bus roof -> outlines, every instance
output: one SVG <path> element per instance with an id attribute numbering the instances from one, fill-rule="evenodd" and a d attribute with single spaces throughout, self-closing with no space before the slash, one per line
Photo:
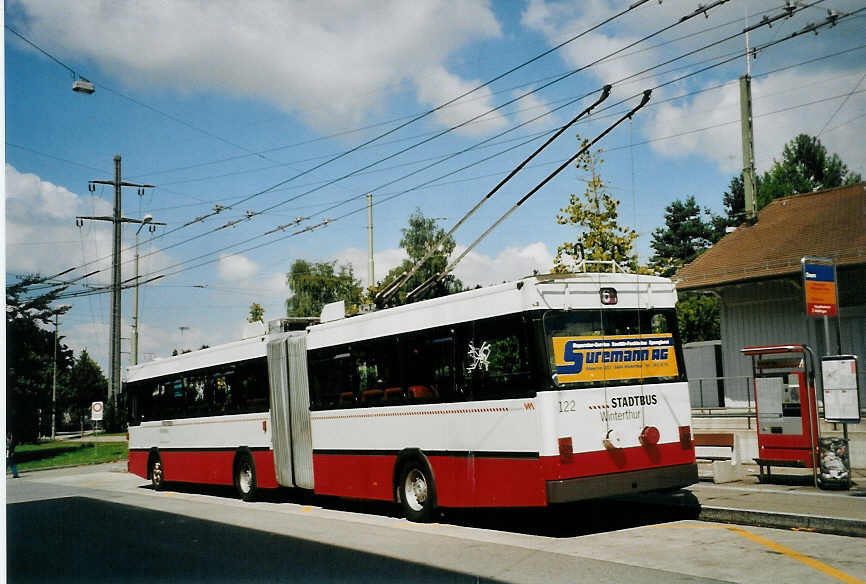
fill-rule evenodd
<path id="1" fill-rule="evenodd" d="M 258 336 L 215 346 L 166 358 L 157 359 L 127 368 L 126 382 L 131 382 L 189 371 L 256 358 L 262 358 L 266 356 L 267 336 Z"/>
<path id="2" fill-rule="evenodd" d="M 392 308 L 336 320 L 309 327 L 308 348 L 316 348 L 480 319 L 527 311 L 552 309 L 673 308 L 676 302 L 676 292 L 670 279 L 654 276 L 617 273 L 581 273 L 577 274 L 553 274 L 533 276 L 510 282 Z M 599 292 L 600 288 L 614 288 L 617 293 L 617 304 L 613 306 L 602 305 Z"/>
<path id="3" fill-rule="evenodd" d="M 316 348 L 409 332 L 434 327 L 528 311 L 555 309 L 583 309 L 674 308 L 676 301 L 676 292 L 670 279 L 655 276 L 617 273 L 581 273 L 540 275 L 392 308 L 335 320 L 307 327 L 307 347 Z M 224 344 L 163 359 L 159 359 L 127 368 L 127 382 L 131 382 L 266 356 L 266 347 L 269 336 L 265 335 Z M 617 301 L 615 305 L 602 305 L 600 288 L 612 288 L 616 290 Z"/>

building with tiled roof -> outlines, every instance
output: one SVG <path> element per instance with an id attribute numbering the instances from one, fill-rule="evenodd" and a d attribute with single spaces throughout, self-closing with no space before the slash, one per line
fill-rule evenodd
<path id="1" fill-rule="evenodd" d="M 681 268 L 674 277 L 678 291 L 715 294 L 721 301 L 721 334 L 724 375 L 728 377 L 751 375 L 750 361 L 739 353 L 742 346 L 784 343 L 807 343 L 820 355 L 842 353 L 859 355 L 861 367 L 861 401 L 865 406 L 866 332 L 866 183 L 776 199 L 759 212 L 756 223 L 739 226 L 689 264 Z M 830 319 L 828 326 L 830 332 L 829 347 L 826 338 L 823 317 L 806 317 L 800 260 L 805 256 L 832 258 L 836 265 L 839 302 L 839 317 Z M 745 404 L 745 383 L 726 382 L 726 399 L 729 405 Z"/>

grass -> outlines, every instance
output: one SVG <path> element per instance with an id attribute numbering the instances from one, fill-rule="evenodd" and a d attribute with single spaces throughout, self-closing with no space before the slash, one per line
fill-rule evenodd
<path id="1" fill-rule="evenodd" d="M 62 441 L 50 441 L 39 444 L 23 444 L 16 447 L 15 456 L 18 470 L 21 472 L 29 470 L 58 466 L 91 464 L 113 462 L 126 459 L 128 455 L 126 442 L 83 443 Z"/>

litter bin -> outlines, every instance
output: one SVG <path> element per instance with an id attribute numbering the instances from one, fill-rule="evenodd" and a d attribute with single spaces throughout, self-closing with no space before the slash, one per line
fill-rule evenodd
<path id="1" fill-rule="evenodd" d="M 819 453 L 820 467 L 818 475 L 818 483 L 821 488 L 849 489 L 851 483 L 849 449 L 848 440 L 844 438 L 825 438 L 819 438 Z"/>

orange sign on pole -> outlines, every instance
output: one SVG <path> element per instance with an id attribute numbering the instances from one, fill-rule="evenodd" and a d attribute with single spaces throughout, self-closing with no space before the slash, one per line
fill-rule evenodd
<path id="1" fill-rule="evenodd" d="M 813 258 L 803 258 L 802 265 L 806 310 L 806 316 L 836 316 L 838 311 L 835 266 L 831 263 L 825 263 Z"/>

